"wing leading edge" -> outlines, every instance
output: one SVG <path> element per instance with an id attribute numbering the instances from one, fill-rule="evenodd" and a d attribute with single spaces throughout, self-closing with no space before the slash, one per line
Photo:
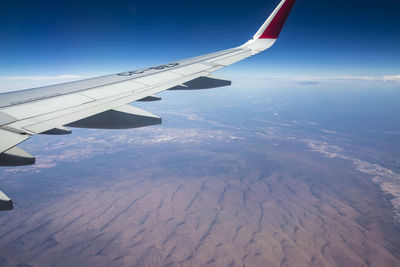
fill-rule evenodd
<path id="1" fill-rule="evenodd" d="M 136 101 L 156 101 L 161 99 L 154 95 L 166 90 L 186 90 L 205 89 L 231 85 L 231 82 L 209 75 L 215 71 L 257 54 L 269 48 L 275 43 L 296 0 L 282 0 L 278 6 L 250 41 L 241 46 L 234 48 L 202 56 L 153 67 L 90 79 L 74 82 L 15 92 L 0 94 L 0 166 L 9 166 L 33 164 L 35 160 L 30 154 L 16 147 L 20 143 L 37 134 L 68 134 L 72 132 L 62 126 L 85 128 L 100 128 L 113 129 L 142 127 L 161 123 L 161 118 L 129 105 Z"/>

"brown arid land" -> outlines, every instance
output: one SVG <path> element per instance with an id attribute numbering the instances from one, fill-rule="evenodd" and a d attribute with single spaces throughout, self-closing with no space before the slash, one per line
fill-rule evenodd
<path id="1" fill-rule="evenodd" d="M 221 132 L 206 133 L 187 130 L 183 133 L 166 135 L 152 143 L 128 142 L 129 138 L 121 134 L 112 137 L 125 145 L 118 150 L 109 145 L 108 137 L 100 136 L 96 139 L 73 139 L 65 153 L 43 156 L 36 167 L 4 172 L 5 176 L 21 177 L 35 173 L 34 177 L 61 176 L 58 185 L 48 185 L 51 192 L 41 189 L 13 212 L 0 214 L 0 266 L 7 266 L 95 266 L 400 266 L 400 234 L 390 200 L 373 181 L 369 173 L 360 171 L 348 160 L 314 152 L 322 147 L 291 140 L 271 140 L 259 135 L 250 138 L 227 135 Z M 87 144 L 78 152 L 72 152 L 83 143 Z M 35 188 L 35 181 L 23 186 Z M 174 142 L 176 136 L 180 136 L 179 142 Z"/>

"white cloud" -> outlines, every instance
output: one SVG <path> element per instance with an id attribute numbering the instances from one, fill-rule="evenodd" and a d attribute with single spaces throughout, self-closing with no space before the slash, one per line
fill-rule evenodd
<path id="1" fill-rule="evenodd" d="M 381 82 L 396 82 L 400 83 L 400 75 L 359 75 L 355 76 L 334 76 L 330 78 L 333 80 L 349 80 L 362 81 Z"/>
<path id="2" fill-rule="evenodd" d="M 318 82 L 329 81 L 355 81 L 378 82 L 385 82 L 400 83 L 400 75 L 347 75 L 341 76 L 331 75 L 293 75 L 295 76 L 289 75 L 276 75 L 268 77 L 269 79 L 278 80 L 290 80 L 298 82 L 302 84 L 307 84 L 305 85 L 313 84 L 317 84 Z"/>
<path id="3" fill-rule="evenodd" d="M 388 76 L 383 76 L 383 79 L 386 81 L 390 81 L 399 82 L 400 84 L 400 75 L 386 75 Z"/>

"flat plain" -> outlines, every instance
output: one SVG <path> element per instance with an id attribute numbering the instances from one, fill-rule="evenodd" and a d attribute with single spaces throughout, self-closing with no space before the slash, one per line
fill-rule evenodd
<path id="1" fill-rule="evenodd" d="M 271 142 L 262 137 L 238 138 L 222 134 L 195 141 L 186 130 L 188 141 L 135 145 L 135 153 L 118 152 L 108 153 L 106 138 L 75 140 L 77 146 L 83 142 L 89 142 L 82 150 L 80 159 L 58 164 L 57 172 L 60 180 L 40 189 L 25 201 L 25 208 L 18 208 L 12 213 L 2 213 L 0 219 L 0 266 L 14 266 L 20 264 L 27 266 L 396 266 L 400 264 L 398 230 L 393 222 L 393 208 L 367 174 L 357 171 L 349 162 L 339 159 L 330 159 L 312 151 L 305 145 L 291 140 Z M 28 169 L 13 174 L 21 177 L 36 170 L 31 186 L 56 175 L 54 168 L 47 167 L 50 156 L 37 164 L 43 169 Z M 74 144 L 59 157 L 73 158 Z M 86 156 L 82 151 L 97 153 L 95 159 Z M 102 142 L 102 153 L 92 151 Z M 114 140 L 124 140 L 123 135 L 115 135 Z M 44 192 L 50 189 L 55 192 Z"/>
<path id="2" fill-rule="evenodd" d="M 392 117 L 397 114 L 398 106 L 390 113 L 378 103 L 388 103 L 387 99 L 398 99 L 398 90 L 379 102 L 374 91 L 372 97 L 365 91 L 356 95 L 365 97 L 349 106 L 348 90 L 304 90 L 296 88 L 261 91 L 257 89 L 235 87 L 225 90 L 162 95 L 167 99 L 159 103 L 139 106 L 165 118 L 162 126 L 122 131 L 73 130 L 73 135 L 58 137 L 37 136 L 22 147 L 38 157 L 37 165 L 30 167 L 0 169 L 0 188 L 17 202 L 14 212 L 0 213 L 0 266 L 276 266 L 400 266 L 400 141 L 400 133 Z"/>

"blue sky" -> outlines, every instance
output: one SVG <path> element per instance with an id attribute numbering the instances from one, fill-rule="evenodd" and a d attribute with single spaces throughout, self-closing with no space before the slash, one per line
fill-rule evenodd
<path id="1" fill-rule="evenodd" d="M 277 4 L 279 0 L 217 1 L 206 0 L 202 1 L 103 1 L 59 1 L 1 0 L 0 5 L 0 78 L 0 86 L 7 87 L 17 82 L 9 77 L 35 77 L 44 80 L 54 77 L 60 80 L 106 74 L 178 60 L 236 46 L 246 41 L 254 34 Z M 278 42 L 271 50 L 226 69 L 224 73 L 240 73 L 244 76 L 300 76 L 307 80 L 315 76 L 352 77 L 364 77 L 381 80 L 385 77 L 395 77 L 399 74 L 400 50 L 399 18 L 400 2 L 393 0 L 374 1 L 370 0 L 302 1 L 298 0 Z"/>

